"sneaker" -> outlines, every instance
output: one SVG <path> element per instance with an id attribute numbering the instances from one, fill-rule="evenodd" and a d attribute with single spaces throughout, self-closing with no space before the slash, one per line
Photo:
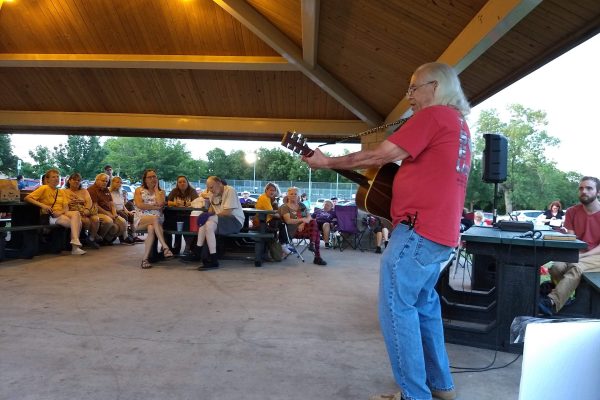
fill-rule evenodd
<path id="1" fill-rule="evenodd" d="M 287 256 L 291 254 L 291 252 L 286 245 L 282 244 L 281 247 L 282 251 L 284 256 Z"/>
<path id="2" fill-rule="evenodd" d="M 380 246 L 377 246 L 375 252 L 377 254 L 381 254 L 382 252 L 382 250 Z"/>
<path id="3" fill-rule="evenodd" d="M 556 311 L 555 310 L 555 305 L 551 298 L 550 298 L 546 296 L 542 298 L 541 298 L 538 304 L 538 308 L 541 314 L 543 314 L 549 316 L 553 316 Z"/>
<path id="4" fill-rule="evenodd" d="M 331 247 L 329 243 L 330 242 L 326 242 L 325 244 L 325 248 L 327 248 L 327 249 Z"/>
<path id="5" fill-rule="evenodd" d="M 120 243 L 126 245 L 133 245 L 134 243 L 134 242 L 133 238 L 129 237 L 128 237 L 124 239 L 120 239 Z"/>
<path id="6" fill-rule="evenodd" d="M 327 265 L 327 262 L 320 257 L 315 257 L 313 261 L 314 264 L 323 266 Z"/>
<path id="7" fill-rule="evenodd" d="M 70 241 L 70 244 L 74 246 L 81 247 L 82 245 L 80 241 L 78 240 L 80 239 L 74 239 Z"/>
<path id="8" fill-rule="evenodd" d="M 71 252 L 72 255 L 82 255 L 87 253 L 79 247 L 75 246 L 74 246 Z"/>
<path id="9" fill-rule="evenodd" d="M 85 245 L 93 249 L 98 249 L 100 248 L 99 244 L 95 241 L 91 239 L 88 238 L 85 242 Z"/>
<path id="10" fill-rule="evenodd" d="M 448 400 L 452 400 L 456 399 L 457 395 L 455 390 L 454 389 L 450 390 L 440 390 L 430 389 L 432 394 L 433 399 Z"/>

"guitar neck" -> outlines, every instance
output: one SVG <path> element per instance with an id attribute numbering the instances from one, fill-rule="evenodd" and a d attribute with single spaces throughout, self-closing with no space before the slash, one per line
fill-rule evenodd
<path id="1" fill-rule="evenodd" d="M 298 154 L 309 157 L 313 154 L 313 150 L 308 147 L 306 143 L 306 138 L 294 131 L 293 132 L 287 131 L 283 138 L 281 144 L 288 149 Z M 356 183 L 363 187 L 369 187 L 370 184 L 368 179 L 358 172 L 351 170 L 346 170 L 332 169 L 339 174 Z"/>
<path id="2" fill-rule="evenodd" d="M 334 171 L 352 181 L 356 183 L 360 186 L 363 187 L 369 187 L 369 182 L 368 178 L 357 172 L 352 170 L 347 170 L 333 169 Z"/>

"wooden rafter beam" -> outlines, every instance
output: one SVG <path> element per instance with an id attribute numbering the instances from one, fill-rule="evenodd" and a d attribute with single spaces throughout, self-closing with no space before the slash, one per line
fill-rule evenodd
<path id="1" fill-rule="evenodd" d="M 314 68 L 317 64 L 318 42 L 318 32 L 319 18 L 320 0 L 302 0 L 301 4 L 302 24 L 302 48 L 304 61 L 310 66 Z"/>
<path id="2" fill-rule="evenodd" d="M 320 66 L 316 65 L 314 68 L 303 59 L 302 50 L 263 16 L 255 10 L 245 0 L 212 0 L 291 63 L 297 66 L 300 71 L 359 118 L 373 126 L 381 123 L 382 118 L 378 113 Z"/>
<path id="3" fill-rule="evenodd" d="M 177 137 L 196 138 L 217 136 L 221 137 L 238 133 L 242 135 L 246 134 L 259 137 L 269 137 L 276 140 L 280 138 L 285 131 L 293 129 L 309 137 L 332 138 L 346 137 L 349 132 L 361 131 L 369 128 L 364 122 L 356 120 L 314 120 L 243 118 L 198 116 L 163 115 L 110 113 L 66 112 L 18 111 L 6 111 L 0 110 L 0 130 L 15 131 L 42 131 L 46 129 L 70 131 L 77 130 L 81 132 L 92 131 L 106 131 L 109 136 L 111 131 L 124 131 L 149 132 L 178 133 Z"/>
<path id="4" fill-rule="evenodd" d="M 282 57 L 228 56 L 199 56 L 177 55 L 141 55 L 119 54 L 0 54 L 0 67 L 54 67 L 77 68 L 123 68 L 174 69 L 180 69 L 231 70 L 285 71 L 297 71 L 297 68 Z"/>
<path id="5" fill-rule="evenodd" d="M 542 0 L 490 0 L 483 7 L 439 57 L 438 61 L 446 63 L 454 67 L 459 74 L 483 54 L 518 23 L 540 4 Z M 403 98 L 386 118 L 386 122 L 391 122 L 397 120 L 409 111 L 409 104 L 407 99 Z"/>

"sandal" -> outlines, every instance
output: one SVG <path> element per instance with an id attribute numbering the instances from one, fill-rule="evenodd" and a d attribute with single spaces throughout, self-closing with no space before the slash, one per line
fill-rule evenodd
<path id="1" fill-rule="evenodd" d="M 141 267 L 143 269 L 148 269 L 153 267 L 147 259 L 143 259 L 145 260 L 142 260 Z"/>
<path id="2" fill-rule="evenodd" d="M 169 259 L 174 257 L 174 256 L 170 249 L 167 248 L 163 250 L 163 254 L 165 258 L 165 259 Z"/>

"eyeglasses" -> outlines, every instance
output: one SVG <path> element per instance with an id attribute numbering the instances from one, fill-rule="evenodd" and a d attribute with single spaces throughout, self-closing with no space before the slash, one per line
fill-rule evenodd
<path id="1" fill-rule="evenodd" d="M 411 96 L 415 91 L 424 86 L 429 84 L 436 83 L 437 85 L 437 81 L 433 80 L 434 81 L 429 81 L 420 85 L 413 85 L 409 86 L 407 91 L 406 94 L 407 97 Z"/>

